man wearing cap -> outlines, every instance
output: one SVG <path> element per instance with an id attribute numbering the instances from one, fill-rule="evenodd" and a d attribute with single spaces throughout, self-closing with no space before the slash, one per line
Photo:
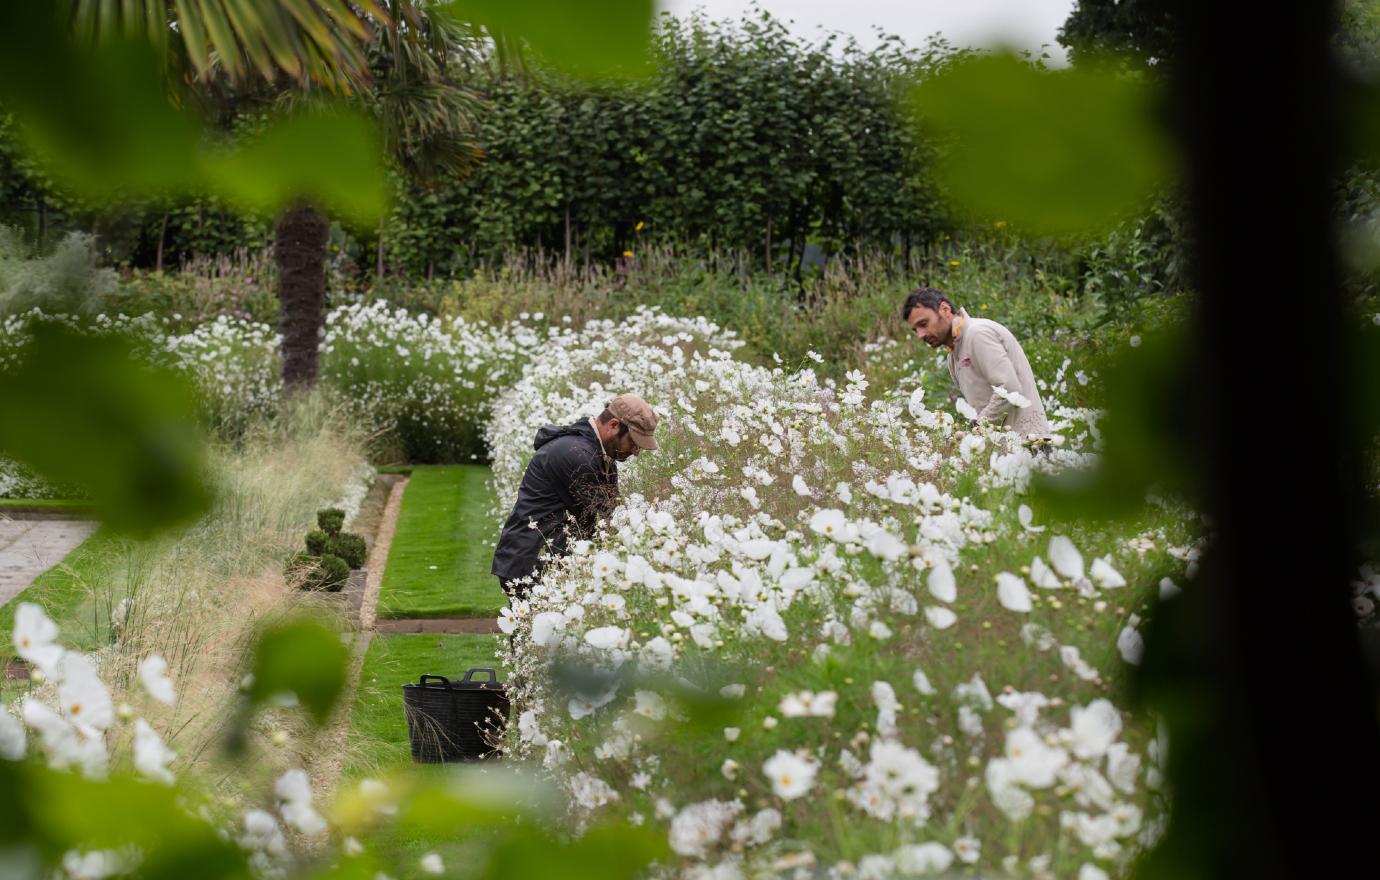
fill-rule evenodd
<path id="1" fill-rule="evenodd" d="M 948 371 L 967 402 L 978 414 L 979 419 L 989 421 L 1032 440 L 1048 441 L 1050 430 L 1030 364 L 1019 343 L 1006 327 L 994 321 L 970 317 L 964 309 L 955 310 L 949 299 L 937 289 L 922 287 L 912 292 L 903 303 L 902 316 L 920 340 L 933 348 L 944 347 L 948 352 Z"/>
<path id="2" fill-rule="evenodd" d="M 582 539 L 592 534 L 598 519 L 612 511 L 617 502 L 617 463 L 646 450 L 657 449 L 653 434 L 658 419 L 653 411 L 639 396 L 624 393 L 611 400 L 597 417 L 584 419 L 569 425 L 540 427 L 535 436 L 535 452 L 526 469 L 512 513 L 503 526 L 491 569 L 510 598 L 523 598 L 542 568 L 542 550 L 548 546 L 553 554 L 565 554 L 570 534 Z"/>

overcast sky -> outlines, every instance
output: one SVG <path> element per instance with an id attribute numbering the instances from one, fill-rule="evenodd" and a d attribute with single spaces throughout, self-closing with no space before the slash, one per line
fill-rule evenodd
<path id="1" fill-rule="evenodd" d="M 864 47 L 876 44 L 874 24 L 903 38 L 908 45 L 919 46 L 933 33 L 940 32 L 955 45 L 982 46 L 1006 45 L 1035 50 L 1045 43 L 1053 64 L 1064 64 L 1065 53 L 1055 40 L 1056 33 L 1072 9 L 1075 0 L 760 0 L 755 4 L 783 21 L 793 20 L 792 31 L 811 40 L 819 34 L 817 26 L 854 35 Z M 658 0 L 660 9 L 679 15 L 701 7 L 711 19 L 738 18 L 753 5 L 747 0 Z"/>

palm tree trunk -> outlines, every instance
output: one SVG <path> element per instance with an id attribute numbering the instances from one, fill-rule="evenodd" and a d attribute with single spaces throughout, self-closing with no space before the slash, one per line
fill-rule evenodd
<path id="1" fill-rule="evenodd" d="M 283 211 L 276 223 L 274 253 L 278 272 L 280 308 L 279 328 L 282 338 L 282 376 L 285 388 L 309 388 L 317 380 L 319 335 L 323 320 L 325 293 L 325 266 L 329 226 L 327 218 L 312 205 L 298 204 Z"/>

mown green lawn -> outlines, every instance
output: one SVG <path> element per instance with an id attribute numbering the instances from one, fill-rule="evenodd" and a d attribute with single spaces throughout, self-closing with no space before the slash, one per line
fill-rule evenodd
<path id="1" fill-rule="evenodd" d="M 62 561 L 42 574 L 12 600 L 0 608 L 0 631 L 4 636 L 0 659 L 6 662 L 16 656 L 10 636 L 13 630 L 15 612 L 22 602 L 37 603 L 62 629 L 61 641 L 65 646 L 85 651 L 95 646 L 92 619 L 76 619 L 91 595 L 90 585 L 96 582 L 109 567 L 120 540 L 103 529 L 98 529 L 65 556 Z"/>
<path id="2" fill-rule="evenodd" d="M 404 494 L 399 519 L 388 556 L 378 606 L 380 619 L 496 616 L 507 601 L 489 569 L 500 524 L 492 518 L 488 468 L 476 465 L 414 467 Z"/>
<path id="3" fill-rule="evenodd" d="M 436 674 L 459 680 L 472 666 L 497 668 L 496 651 L 503 636 L 484 635 L 395 634 L 377 633 L 371 640 L 363 662 L 352 708 L 351 725 L 342 780 L 346 781 L 377 775 L 412 765 L 403 705 L 402 685 L 417 682 L 422 674 Z M 505 681 L 507 673 L 500 668 L 499 679 Z"/>

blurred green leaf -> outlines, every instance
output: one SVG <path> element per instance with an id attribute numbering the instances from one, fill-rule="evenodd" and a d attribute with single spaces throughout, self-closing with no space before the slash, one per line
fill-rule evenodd
<path id="1" fill-rule="evenodd" d="M 960 61 L 919 85 L 912 94 L 912 107 L 921 122 L 952 139 L 937 165 L 940 178 L 959 202 L 972 211 L 1034 233 L 1080 233 L 1107 229 L 1133 213 L 1167 181 L 1170 165 L 1168 141 L 1152 120 L 1153 83 L 1144 77 L 1090 64 L 1067 70 L 1041 71 L 1007 53 Z"/>
<path id="2" fill-rule="evenodd" d="M 20 356 L 20 365 L 0 378 L 0 452 L 27 464 L 54 483 L 80 486 L 89 494 L 101 519 L 117 530 L 141 535 L 189 521 L 207 510 L 212 497 L 204 482 L 203 439 L 195 420 L 195 391 L 187 379 L 171 371 L 142 365 L 129 341 L 114 335 L 87 336 L 61 325 L 43 322 L 33 325 L 32 338 Z"/>
<path id="3" fill-rule="evenodd" d="M 259 705 L 279 693 L 294 693 L 319 724 L 323 723 L 329 715 L 344 686 L 348 653 L 338 633 L 323 625 L 305 619 L 273 626 L 261 635 L 254 650 L 252 669 L 253 681 L 249 694 L 252 705 Z"/>
<path id="4" fill-rule="evenodd" d="M 517 877 L 558 877 L 564 880 L 630 880 L 644 875 L 649 864 L 670 855 L 665 836 L 650 829 L 625 825 L 609 824 L 594 827 L 575 840 L 558 840 L 527 823 L 493 851 L 482 877 L 500 880 Z"/>
<path id="5" fill-rule="evenodd" d="M 386 211 L 390 193 L 381 144 L 375 124 L 359 113 L 335 109 L 309 112 L 276 121 L 249 143 L 230 154 L 211 157 L 207 161 L 207 177 L 225 197 L 259 211 L 272 212 L 297 198 L 311 200 L 331 212 L 362 224 L 372 223 Z"/>
<path id="6" fill-rule="evenodd" d="M 525 0 L 518 2 L 503 0 L 453 0 L 444 7 L 444 13 L 457 20 L 480 25 L 497 35 L 523 41 L 550 63 L 571 73 L 590 78 L 628 78 L 644 74 L 648 66 L 648 49 L 654 4 L 651 0 L 591 0 L 577 4 L 566 0 Z"/>
<path id="7" fill-rule="evenodd" d="M 52 771 L 36 763 L 14 764 L 0 762 L 0 780 L 6 793 L 23 792 L 24 798 L 6 797 L 10 802 L 2 815 L 11 820 L 0 826 L 0 841 L 24 841 L 37 845 L 45 860 L 54 865 L 70 850 L 120 849 L 131 845 L 141 851 L 138 876 L 155 880 L 178 880 L 191 876 L 212 880 L 252 876 L 238 848 L 218 835 L 213 827 L 192 815 L 182 801 L 184 795 L 175 788 L 120 777 L 95 782 L 72 773 Z"/>
<path id="8" fill-rule="evenodd" d="M 550 787 L 506 769 L 480 766 L 446 768 L 445 775 L 428 774 L 423 785 L 405 799 L 398 820 L 399 826 L 409 833 L 427 837 L 451 837 L 463 829 L 508 826 L 516 819 L 534 812 L 550 814 L 557 805 Z"/>
<path id="9" fill-rule="evenodd" d="M 1192 370 L 1181 344 L 1182 330 L 1168 329 L 1145 335 L 1141 344 L 1115 353 L 1111 364 L 1104 370 L 1106 415 L 1101 421 L 1103 448 L 1099 464 L 1092 470 L 1067 472 L 1056 475 L 1036 475 L 1032 504 L 1038 514 L 1053 520 L 1096 519 L 1123 519 L 1135 516 L 1144 507 L 1147 491 L 1157 486 L 1168 492 L 1190 494 L 1204 474 L 1193 447 L 1192 426 L 1199 415 L 1199 402 L 1192 380 Z"/>

